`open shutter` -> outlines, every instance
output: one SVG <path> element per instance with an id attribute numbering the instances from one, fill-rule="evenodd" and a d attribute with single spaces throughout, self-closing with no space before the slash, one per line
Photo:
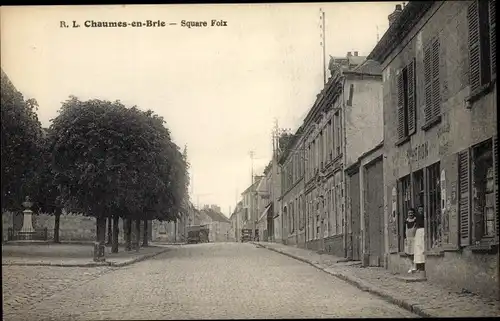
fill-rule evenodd
<path id="1" fill-rule="evenodd" d="M 458 154 L 459 170 L 459 207 L 460 229 L 460 246 L 466 246 L 470 244 L 470 232 L 471 228 L 470 223 L 470 167 L 469 160 L 470 162 L 469 149 L 463 151 Z"/>
<path id="2" fill-rule="evenodd" d="M 431 56 L 432 58 L 431 51 L 432 47 L 428 46 L 424 51 L 424 85 L 425 107 L 424 105 L 425 123 L 430 121 L 432 117 L 432 72 L 431 61 L 432 63 Z"/>
<path id="3" fill-rule="evenodd" d="M 490 32 L 490 48 L 491 66 L 491 70 L 492 78 L 497 75 L 496 74 L 496 21 L 495 0 L 489 0 L 489 10 Z"/>
<path id="4" fill-rule="evenodd" d="M 494 195 L 495 199 L 494 208 L 495 212 L 496 228 L 496 236 L 497 242 L 499 241 L 500 229 L 499 203 L 498 194 L 499 185 L 498 184 L 498 137 L 496 134 L 493 138 L 493 153 L 494 175 Z"/>
<path id="5" fill-rule="evenodd" d="M 440 82 L 439 75 L 440 67 L 439 62 L 440 52 L 440 48 L 439 37 L 433 41 L 432 46 L 432 59 L 431 57 L 432 63 L 432 117 L 438 117 L 440 114 L 441 99 L 440 92 Z"/>
<path id="6" fill-rule="evenodd" d="M 468 38 L 469 46 L 469 79 L 471 92 L 472 92 L 481 86 L 480 49 L 479 21 L 478 1 L 473 1 L 468 8 L 468 28 L 469 34 Z"/>
<path id="7" fill-rule="evenodd" d="M 408 135 L 415 133 L 416 129 L 416 99 L 415 91 L 416 93 L 415 70 L 415 59 L 413 59 L 408 66 L 408 124 Z"/>
<path id="8" fill-rule="evenodd" d="M 404 103 L 404 87 L 403 72 L 401 71 L 399 75 L 397 77 L 397 96 L 398 94 L 397 107 L 398 125 L 397 129 L 398 133 L 398 138 L 401 139 L 405 137 L 405 126 Z"/>

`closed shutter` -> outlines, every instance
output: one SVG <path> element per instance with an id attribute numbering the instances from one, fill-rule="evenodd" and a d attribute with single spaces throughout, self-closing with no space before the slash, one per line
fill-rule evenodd
<path id="1" fill-rule="evenodd" d="M 432 117 L 438 117 L 440 114 L 441 97 L 440 94 L 440 84 L 439 73 L 440 67 L 439 63 L 440 51 L 440 46 L 439 39 L 435 39 L 432 44 L 432 103 Z"/>
<path id="2" fill-rule="evenodd" d="M 407 76 L 408 80 L 408 135 L 415 133 L 416 129 L 416 93 L 415 95 L 416 90 L 415 85 L 416 85 L 415 78 L 415 59 L 413 59 L 408 66 L 408 72 Z"/>
<path id="3" fill-rule="evenodd" d="M 481 86 L 481 76 L 480 45 L 479 22 L 478 1 L 473 1 L 468 8 L 468 28 L 469 34 L 468 38 L 469 52 L 469 78 L 471 93 Z"/>
<path id="4" fill-rule="evenodd" d="M 490 31 L 490 47 L 491 67 L 491 71 L 492 77 L 493 79 L 496 74 L 496 17 L 495 4 L 495 0 L 489 0 L 489 9 Z"/>
<path id="5" fill-rule="evenodd" d="M 496 236 L 497 242 L 499 241 L 500 229 L 499 203 L 498 196 L 498 191 L 499 187 L 498 182 L 498 136 L 494 136 L 493 139 L 493 153 L 494 175 L 494 193 L 495 201 L 494 205 L 496 224 Z"/>
<path id="6" fill-rule="evenodd" d="M 404 85 L 403 72 L 402 72 L 398 75 L 397 80 L 397 93 L 398 97 L 397 106 L 398 125 L 397 129 L 398 133 L 398 138 L 401 139 L 405 137 L 405 125 L 404 104 Z"/>
<path id="7" fill-rule="evenodd" d="M 470 158 L 469 154 L 469 150 L 465 150 L 460 152 L 458 156 L 459 168 L 459 207 L 460 229 L 460 246 L 466 246 L 470 244 L 470 176 L 470 167 L 469 162 Z"/>
<path id="8" fill-rule="evenodd" d="M 425 107 L 424 105 L 425 123 L 430 121 L 432 117 L 432 70 L 431 61 L 432 63 L 431 56 L 432 58 L 431 51 L 432 47 L 428 46 L 424 51 L 424 89 Z"/>

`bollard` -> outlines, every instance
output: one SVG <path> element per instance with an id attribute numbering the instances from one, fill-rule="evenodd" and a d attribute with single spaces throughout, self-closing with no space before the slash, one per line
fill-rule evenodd
<path id="1" fill-rule="evenodd" d="M 94 245 L 94 261 L 97 262 L 104 262 L 105 260 L 105 245 L 99 242 L 95 242 Z"/>

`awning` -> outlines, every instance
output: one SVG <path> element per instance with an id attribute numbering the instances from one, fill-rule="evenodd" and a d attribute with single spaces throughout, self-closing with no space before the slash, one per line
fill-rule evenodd
<path id="1" fill-rule="evenodd" d="M 272 204 L 272 203 L 266 206 L 266 207 L 259 218 L 258 221 L 259 223 L 266 215 L 267 217 L 267 214 Z"/>

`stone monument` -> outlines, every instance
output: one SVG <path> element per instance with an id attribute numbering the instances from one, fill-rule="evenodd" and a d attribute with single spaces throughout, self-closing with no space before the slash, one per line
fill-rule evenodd
<path id="1" fill-rule="evenodd" d="M 23 239 L 32 239 L 32 237 L 35 233 L 35 230 L 33 226 L 32 220 L 32 216 L 33 212 L 31 209 L 32 205 L 33 207 L 33 202 L 31 202 L 30 197 L 26 196 L 25 200 L 22 204 L 25 209 L 24 208 L 23 215 L 23 224 L 19 234 Z"/>

